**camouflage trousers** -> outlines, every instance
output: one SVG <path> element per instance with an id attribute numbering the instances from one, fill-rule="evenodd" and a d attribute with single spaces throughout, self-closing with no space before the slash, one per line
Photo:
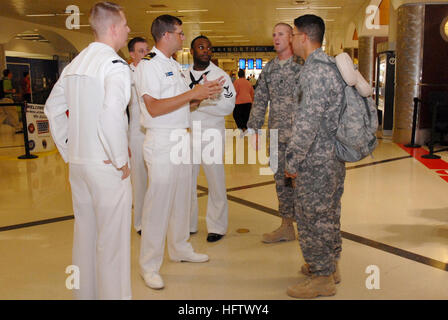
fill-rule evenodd
<path id="1" fill-rule="evenodd" d="M 294 219 L 295 215 L 294 210 L 294 190 L 285 177 L 286 153 L 287 144 L 285 143 L 278 142 L 278 167 L 277 171 L 274 175 L 278 200 L 279 204 L 279 213 L 282 218 Z"/>
<path id="2" fill-rule="evenodd" d="M 340 231 L 341 198 L 344 190 L 345 168 L 345 164 L 336 160 L 332 160 L 320 165 L 312 166 L 300 169 L 296 183 L 295 196 L 296 219 L 299 237 L 299 242 L 305 261 L 309 264 L 311 272 L 316 275 L 327 276 L 332 274 L 335 270 L 335 263 L 340 257 L 342 241 Z"/>

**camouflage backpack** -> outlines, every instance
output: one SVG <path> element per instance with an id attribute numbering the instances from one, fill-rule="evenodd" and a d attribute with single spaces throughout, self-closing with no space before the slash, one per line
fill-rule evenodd
<path id="1" fill-rule="evenodd" d="M 361 160 L 372 153 L 378 144 L 376 134 L 378 126 L 377 110 L 371 97 L 372 89 L 359 72 L 355 69 L 351 58 L 345 53 L 336 57 L 335 62 L 330 64 L 339 73 L 346 84 L 344 91 L 344 104 L 339 117 L 339 122 L 336 134 L 336 155 L 339 160 L 346 162 L 355 162 Z"/>

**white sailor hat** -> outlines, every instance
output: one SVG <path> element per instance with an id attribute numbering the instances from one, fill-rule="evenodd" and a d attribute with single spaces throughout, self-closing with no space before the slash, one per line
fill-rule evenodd
<path id="1" fill-rule="evenodd" d="M 373 91 L 372 87 L 369 84 L 364 78 L 359 71 L 360 70 L 355 69 L 354 65 L 352 60 L 348 54 L 344 52 L 336 56 L 335 61 L 336 59 L 336 64 L 340 72 L 342 77 L 346 83 L 350 86 L 355 86 L 355 87 L 361 96 L 366 97 L 372 95 Z"/>

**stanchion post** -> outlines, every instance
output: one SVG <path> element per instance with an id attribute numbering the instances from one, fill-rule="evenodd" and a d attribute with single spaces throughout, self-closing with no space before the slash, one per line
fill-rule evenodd
<path id="1" fill-rule="evenodd" d="M 18 159 L 33 159 L 38 158 L 38 156 L 31 154 L 30 151 L 28 137 L 28 131 L 26 119 L 26 113 L 27 103 L 25 102 L 21 104 L 22 124 L 23 128 L 24 139 L 25 151 L 25 155 L 19 156 Z"/>
<path id="2" fill-rule="evenodd" d="M 412 134 L 411 141 L 410 143 L 405 145 L 405 147 L 410 148 L 420 148 L 421 146 L 422 145 L 416 144 L 415 143 L 415 139 L 416 129 L 418 110 L 418 105 L 420 100 L 416 97 L 414 97 L 414 106 L 413 115 Z"/>
<path id="3" fill-rule="evenodd" d="M 430 153 L 426 155 L 423 155 L 422 158 L 429 159 L 440 159 L 441 157 L 437 155 L 434 154 L 434 144 L 435 128 L 437 117 L 438 106 L 439 102 L 437 100 L 436 102 L 432 107 L 432 123 L 431 127 L 430 140 L 429 145 L 428 143 Z"/>

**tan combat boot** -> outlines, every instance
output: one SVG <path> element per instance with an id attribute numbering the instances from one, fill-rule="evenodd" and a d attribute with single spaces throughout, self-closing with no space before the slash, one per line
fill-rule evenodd
<path id="1" fill-rule="evenodd" d="M 332 296 L 336 294 L 336 288 L 332 274 L 329 276 L 312 276 L 306 281 L 290 286 L 287 290 L 287 294 L 292 297 L 297 298 L 307 299 L 314 298 L 320 296 Z"/>
<path id="2" fill-rule="evenodd" d="M 281 241 L 291 241 L 296 239 L 294 228 L 293 224 L 288 224 L 282 223 L 282 225 L 277 229 L 270 233 L 267 233 L 263 234 L 262 238 L 262 242 L 267 243 L 273 243 Z"/>
<path id="3" fill-rule="evenodd" d="M 333 276 L 335 284 L 339 284 L 341 281 L 341 276 L 338 264 L 338 262 L 336 262 L 336 268 L 334 274 L 333 272 Z M 302 273 L 307 276 L 311 276 L 312 274 L 311 275 L 309 264 L 305 263 L 306 264 L 302 265 L 301 270 Z"/>

